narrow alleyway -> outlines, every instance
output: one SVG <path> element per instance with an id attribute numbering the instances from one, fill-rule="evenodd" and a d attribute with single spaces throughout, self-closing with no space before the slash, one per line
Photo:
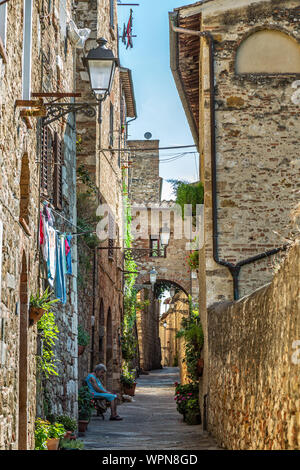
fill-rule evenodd
<path id="1" fill-rule="evenodd" d="M 174 382 L 179 380 L 178 368 L 163 368 L 165 369 L 152 371 L 149 375 L 139 377 L 134 402 L 120 405 L 118 412 L 125 419 L 119 422 L 109 421 L 109 412 L 106 413 L 105 422 L 101 418 L 93 417 L 84 438 L 85 449 L 104 450 L 116 449 L 129 450 L 154 450 L 159 449 L 170 450 L 174 449 L 187 450 L 214 450 L 218 448 L 211 437 L 201 431 L 201 426 L 190 426 L 182 421 L 182 416 L 178 414 L 174 400 Z"/>

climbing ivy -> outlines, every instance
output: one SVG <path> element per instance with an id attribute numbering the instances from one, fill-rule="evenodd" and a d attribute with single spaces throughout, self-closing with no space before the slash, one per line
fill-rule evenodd
<path id="1" fill-rule="evenodd" d="M 42 349 L 41 354 L 37 356 L 37 362 L 38 368 L 41 372 L 44 378 L 48 378 L 52 375 L 58 375 L 57 368 L 57 361 L 54 350 L 55 342 L 57 340 L 59 331 L 55 321 L 55 315 L 52 311 L 47 311 L 40 319 L 37 324 L 38 331 L 41 336 L 42 342 Z"/>
<path id="2" fill-rule="evenodd" d="M 122 355 L 125 362 L 125 368 L 133 360 L 136 354 L 137 342 L 134 332 L 134 327 L 136 319 L 137 301 L 137 292 L 134 287 L 137 276 L 137 266 L 129 251 L 127 252 L 125 260 L 125 271 L 129 271 L 126 275 L 125 282 L 124 305 L 124 315 L 122 329 Z M 125 218 L 124 234 L 125 240 L 125 248 L 131 248 L 132 243 L 131 224 L 132 220 L 131 211 L 128 195 L 128 190 L 125 178 L 125 172 L 123 169 L 123 199 Z"/>
<path id="3" fill-rule="evenodd" d="M 198 381 L 197 362 L 201 355 L 201 351 L 203 347 L 204 339 L 203 331 L 200 319 L 199 311 L 196 305 L 193 305 L 191 298 L 189 296 L 189 305 L 190 313 L 188 317 L 182 319 L 181 328 L 176 335 L 177 338 L 184 338 L 185 342 L 185 356 L 184 361 L 187 366 L 187 372 L 190 379 L 194 382 Z"/>

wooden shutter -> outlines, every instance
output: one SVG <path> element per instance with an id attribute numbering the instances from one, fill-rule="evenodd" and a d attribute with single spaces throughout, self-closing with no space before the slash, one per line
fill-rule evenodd
<path id="1" fill-rule="evenodd" d="M 53 186 L 53 201 L 54 205 L 57 209 L 62 210 L 62 176 L 63 154 L 63 146 L 62 142 L 59 138 L 57 133 L 55 133 L 54 138 L 54 144 L 53 148 L 54 152 L 54 163 Z"/>
<path id="2" fill-rule="evenodd" d="M 41 190 L 44 195 L 50 196 L 52 191 L 51 172 L 52 161 L 53 147 L 53 139 L 52 134 L 50 130 L 47 126 L 43 126 L 41 132 L 41 153 L 40 157 L 41 171 Z"/>
<path id="3" fill-rule="evenodd" d="M 114 249 L 113 251 L 114 243 L 114 218 L 110 212 L 109 214 L 109 231 L 108 248 L 109 246 L 108 253 L 108 257 L 111 259 L 113 259 L 114 255 Z"/>

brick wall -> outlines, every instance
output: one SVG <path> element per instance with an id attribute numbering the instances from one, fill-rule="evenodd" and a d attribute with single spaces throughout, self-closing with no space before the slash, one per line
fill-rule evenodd
<path id="1" fill-rule="evenodd" d="M 235 303 L 221 303 L 211 307 L 208 312 L 209 355 L 208 372 L 209 377 L 208 420 L 209 431 L 217 438 L 219 444 L 230 449 L 300 449 L 299 358 L 293 343 L 300 340 L 300 304 L 299 300 L 300 260 L 300 245 L 298 241 L 290 250 L 285 261 L 271 283 Z"/>

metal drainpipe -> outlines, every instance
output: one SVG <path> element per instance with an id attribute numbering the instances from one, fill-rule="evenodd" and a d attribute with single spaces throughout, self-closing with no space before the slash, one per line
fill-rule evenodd
<path id="1" fill-rule="evenodd" d="M 239 300 L 239 276 L 242 265 L 243 266 L 268 257 L 287 249 L 287 245 L 267 251 L 255 256 L 250 257 L 235 264 L 220 260 L 218 252 L 218 230 L 217 207 L 217 182 L 216 159 L 216 136 L 215 129 L 216 125 L 215 110 L 215 105 L 214 64 L 214 40 L 212 34 L 206 31 L 199 31 L 182 28 L 175 26 L 171 21 L 171 25 L 174 32 L 201 37 L 205 37 L 208 41 L 210 54 L 210 104 L 211 126 L 211 160 L 212 182 L 212 198 L 213 220 L 213 255 L 214 261 L 218 264 L 226 267 L 229 269 L 233 279 L 233 284 L 234 300 Z"/>

